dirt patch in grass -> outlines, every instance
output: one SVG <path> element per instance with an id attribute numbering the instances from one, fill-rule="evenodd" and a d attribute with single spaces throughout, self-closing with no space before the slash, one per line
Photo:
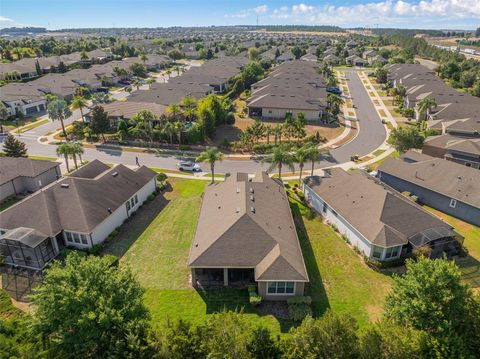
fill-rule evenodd
<path id="1" fill-rule="evenodd" d="M 387 115 L 383 109 L 379 109 L 378 112 L 380 115 L 380 116 L 385 117 L 387 117 Z"/>

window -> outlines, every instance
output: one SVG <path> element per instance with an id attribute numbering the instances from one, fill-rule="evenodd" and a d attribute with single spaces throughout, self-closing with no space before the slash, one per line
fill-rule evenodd
<path id="1" fill-rule="evenodd" d="M 130 203 L 132 208 L 133 207 L 135 206 L 134 198 L 131 198 Z"/>
<path id="2" fill-rule="evenodd" d="M 135 200 L 135 204 L 139 203 L 138 202 L 138 197 L 136 193 L 134 197 Z"/>
<path id="3" fill-rule="evenodd" d="M 453 208 L 457 207 L 456 206 L 457 201 L 455 199 L 451 199 L 450 202 L 449 206 Z"/>
<path id="4" fill-rule="evenodd" d="M 88 244 L 87 239 L 85 234 L 80 234 L 81 243 L 86 245 Z"/>
<path id="5" fill-rule="evenodd" d="M 126 204 L 127 211 L 131 209 L 130 202 L 131 201 L 127 201 Z"/>
<path id="6" fill-rule="evenodd" d="M 78 233 L 71 233 L 73 234 L 74 242 L 76 243 L 80 243 L 80 237 Z"/>
<path id="7" fill-rule="evenodd" d="M 397 247 L 391 247 L 387 248 L 385 257 L 386 259 L 393 258 L 397 257 L 399 252 L 400 246 L 395 246 Z"/>
<path id="8" fill-rule="evenodd" d="M 328 206 L 324 201 L 323 206 L 322 212 L 325 213 L 326 213 L 328 209 Z"/>
<path id="9" fill-rule="evenodd" d="M 67 241 L 68 242 L 72 243 L 73 241 L 73 237 L 71 233 L 69 232 L 65 232 L 65 236 Z"/>
<path id="10" fill-rule="evenodd" d="M 373 252 L 373 257 L 378 259 L 382 259 L 381 258 L 383 252 L 383 248 L 375 246 L 374 245 Z"/>
<path id="11" fill-rule="evenodd" d="M 295 283 L 293 282 L 268 282 L 267 293 L 270 294 L 283 294 L 290 295 L 294 294 L 295 290 Z"/>

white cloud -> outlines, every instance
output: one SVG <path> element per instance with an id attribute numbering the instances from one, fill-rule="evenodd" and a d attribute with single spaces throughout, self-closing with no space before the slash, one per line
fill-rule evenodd
<path id="1" fill-rule="evenodd" d="M 12 19 L 7 17 L 3 16 L 0 15 L 0 28 L 19 27 L 31 26 L 32 25 L 23 24 L 19 23 Z"/>
<path id="2" fill-rule="evenodd" d="M 447 27 L 454 21 L 465 19 L 480 19 L 480 0 L 384 0 L 379 2 L 369 1 L 361 4 L 335 6 L 330 4 L 316 6 L 302 3 L 276 8 L 270 11 L 266 5 L 251 9 L 244 10 L 228 17 L 247 17 L 256 14 L 268 15 L 271 19 L 294 23 L 329 24 L 348 26 L 371 25 L 378 23 L 383 26 L 393 26 L 400 23 L 409 23 L 411 27 L 423 23 L 435 23 L 440 27 Z"/>
<path id="3" fill-rule="evenodd" d="M 250 17 L 256 15 L 262 15 L 267 13 L 269 9 L 267 5 L 261 5 L 254 8 L 253 8 L 242 10 L 234 14 L 226 15 L 225 16 L 225 17 L 230 18 L 245 18 Z"/>

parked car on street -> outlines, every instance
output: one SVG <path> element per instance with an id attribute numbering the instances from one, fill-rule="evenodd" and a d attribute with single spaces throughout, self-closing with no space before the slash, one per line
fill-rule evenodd
<path id="1" fill-rule="evenodd" d="M 180 171 L 184 171 L 193 172 L 201 171 L 201 169 L 199 165 L 193 162 L 186 161 L 182 161 L 182 162 L 177 163 L 177 167 Z"/>
<path id="2" fill-rule="evenodd" d="M 342 93 L 342 92 L 339 88 L 335 87 L 328 87 L 327 86 L 326 91 L 337 95 L 341 95 Z"/>

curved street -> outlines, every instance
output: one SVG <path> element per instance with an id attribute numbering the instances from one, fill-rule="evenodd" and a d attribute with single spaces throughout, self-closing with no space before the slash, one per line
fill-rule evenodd
<path id="1" fill-rule="evenodd" d="M 354 105 L 359 123 L 359 131 L 353 139 L 344 145 L 330 151 L 330 156 L 315 165 L 316 168 L 324 168 L 342 164 L 350 161 L 351 156 L 357 154 L 361 157 L 372 152 L 384 143 L 387 133 L 385 128 L 356 70 L 352 69 L 344 69 L 352 101 Z M 186 157 L 171 155 L 166 155 L 151 153 L 143 153 L 102 148 L 85 148 L 84 159 L 89 160 L 97 159 L 104 162 L 113 164 L 120 163 L 135 166 L 137 156 L 140 164 L 152 167 L 167 169 L 175 169 L 177 162 Z M 38 156 L 57 157 L 55 145 L 42 144 L 38 142 L 38 137 L 52 132 L 61 127 L 59 123 L 51 121 L 45 124 L 16 136 L 27 144 L 29 154 Z M 256 160 L 242 159 L 225 159 L 216 165 L 216 171 L 224 173 L 239 171 L 240 172 L 254 173 L 262 169 L 267 169 L 269 165 Z M 78 109 L 66 122 L 66 124 L 80 117 Z M 207 165 L 201 164 L 202 171 L 210 171 Z M 118 92 L 115 97 L 125 96 L 124 92 Z"/>

